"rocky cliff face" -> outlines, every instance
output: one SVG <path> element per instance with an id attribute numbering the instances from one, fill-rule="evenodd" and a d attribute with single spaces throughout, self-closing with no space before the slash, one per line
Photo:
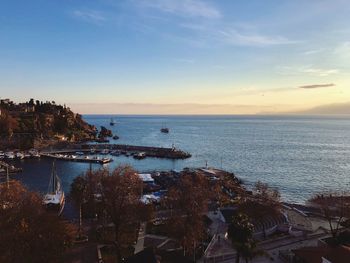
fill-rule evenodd
<path id="1" fill-rule="evenodd" d="M 29 148 L 34 146 L 34 144 L 38 145 L 58 141 L 69 141 L 73 142 L 91 140 L 96 138 L 97 131 L 96 127 L 87 123 L 82 119 L 81 115 L 73 113 L 70 109 L 64 106 L 57 105 L 53 102 L 41 102 L 32 100 L 26 103 L 16 104 L 11 102 L 7 103 L 0 102 L 0 144 L 5 148 Z"/>

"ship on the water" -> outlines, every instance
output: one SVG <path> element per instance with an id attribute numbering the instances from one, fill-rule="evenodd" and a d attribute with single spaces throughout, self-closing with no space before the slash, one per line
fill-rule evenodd
<path id="1" fill-rule="evenodd" d="M 59 216 L 61 214 L 64 208 L 65 202 L 65 197 L 60 178 L 58 177 L 55 165 L 55 162 L 53 162 L 52 172 L 48 188 L 48 192 L 47 193 L 44 197 L 43 201 L 46 208 L 49 211 L 57 212 Z"/>
<path id="2" fill-rule="evenodd" d="M 114 126 L 116 123 L 114 119 L 112 118 L 111 117 L 110 124 L 112 126 Z"/>
<path id="3" fill-rule="evenodd" d="M 163 133 L 169 133 L 169 128 L 167 128 L 164 124 L 163 127 L 159 130 Z"/>

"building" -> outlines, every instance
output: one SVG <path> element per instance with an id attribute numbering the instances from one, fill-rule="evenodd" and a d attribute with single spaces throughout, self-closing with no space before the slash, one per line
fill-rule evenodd
<path id="1" fill-rule="evenodd" d="M 143 181 L 144 184 L 154 184 L 154 180 L 151 175 L 152 174 L 138 174 L 139 178 Z"/>

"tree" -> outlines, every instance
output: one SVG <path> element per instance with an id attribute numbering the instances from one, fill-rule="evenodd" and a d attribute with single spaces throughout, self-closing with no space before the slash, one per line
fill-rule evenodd
<path id="1" fill-rule="evenodd" d="M 122 246 L 127 246 L 130 238 L 130 234 L 129 230 L 131 226 L 139 222 L 138 208 L 143 205 L 140 200 L 142 187 L 142 182 L 135 171 L 130 166 L 119 166 L 108 176 L 101 177 L 101 187 L 100 189 L 101 193 L 102 205 L 110 219 L 114 225 L 115 242 L 114 242 L 119 263 L 122 259 L 122 254 L 121 252 Z"/>
<path id="2" fill-rule="evenodd" d="M 61 219 L 55 215 L 46 212 L 42 205 L 42 199 L 37 193 L 27 190 L 23 185 L 16 181 L 11 181 L 9 187 L 5 184 L 0 184 L 0 255 L 0 262 L 7 262 L 14 263 L 21 262 L 25 259 L 26 262 L 51 262 L 59 260 L 65 250 L 72 242 L 74 235 L 74 227 Z"/>
<path id="3" fill-rule="evenodd" d="M 233 247 L 237 250 L 236 259 L 236 263 L 239 263 L 242 254 L 247 259 L 251 255 L 251 251 L 254 247 L 253 232 L 254 227 L 250 222 L 248 216 L 244 214 L 240 213 L 233 217 L 231 223 L 228 228 L 228 235 L 232 242 Z"/>
<path id="4" fill-rule="evenodd" d="M 269 216 L 277 216 L 281 214 L 281 208 L 280 195 L 277 189 L 273 189 L 268 186 L 268 184 L 265 184 L 258 181 L 255 186 L 253 195 L 247 196 L 239 203 L 238 209 L 241 213 L 245 214 L 253 221 L 260 221 Z M 265 226 L 263 223 L 263 228 L 264 236 L 265 238 Z"/>
<path id="5" fill-rule="evenodd" d="M 278 190 L 279 189 L 272 188 L 267 184 L 260 181 L 258 181 L 255 185 L 254 192 L 255 190 L 255 193 L 254 198 L 258 200 L 262 203 L 270 205 L 275 207 L 280 205 L 280 194 Z"/>
<path id="6" fill-rule="evenodd" d="M 79 210 L 79 224 L 78 239 L 82 238 L 81 234 L 82 232 L 82 206 L 86 201 L 88 198 L 87 193 L 88 195 L 87 189 L 88 191 L 88 184 L 86 176 L 82 175 L 75 178 L 72 183 L 70 193 L 73 200 L 76 205 L 78 206 Z"/>
<path id="7" fill-rule="evenodd" d="M 229 173 L 226 173 L 221 176 L 220 176 L 219 180 L 213 182 L 211 189 L 212 196 L 217 202 L 220 207 L 222 206 L 231 205 L 235 200 L 237 201 L 244 196 L 246 192 L 244 188 L 242 187 L 240 183 L 234 175 Z"/>
<path id="8" fill-rule="evenodd" d="M 196 173 L 183 173 L 180 178 L 178 184 L 170 188 L 163 202 L 172 211 L 172 215 L 168 222 L 169 226 L 169 234 L 178 240 L 181 244 L 184 250 L 184 255 L 188 250 L 189 254 L 195 253 L 194 249 L 201 239 L 205 237 L 206 230 L 203 217 L 208 208 L 208 204 L 210 196 L 209 185 L 208 180 L 203 175 Z"/>
<path id="9" fill-rule="evenodd" d="M 333 239 L 337 240 L 340 230 L 341 225 L 345 219 L 350 217 L 350 197 L 343 194 L 319 194 L 309 200 L 310 203 L 317 207 L 328 222 L 331 232 Z"/>

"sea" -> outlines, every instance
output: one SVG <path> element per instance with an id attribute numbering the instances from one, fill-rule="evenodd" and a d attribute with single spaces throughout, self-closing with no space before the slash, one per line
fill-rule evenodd
<path id="1" fill-rule="evenodd" d="M 265 182 L 270 186 L 279 190 L 284 201 L 302 204 L 313 195 L 322 192 L 341 192 L 350 190 L 350 116 L 207 116 L 162 116 L 86 115 L 82 117 L 89 123 L 98 126 L 105 126 L 121 138 L 115 141 L 111 138 L 111 143 L 164 147 L 174 147 L 191 153 L 193 157 L 183 160 L 172 160 L 152 158 L 137 160 L 131 157 L 119 156 L 120 157 L 108 156 L 114 159 L 112 163 L 105 165 L 94 164 L 91 169 L 113 169 L 119 165 L 128 164 L 141 172 L 169 170 L 180 170 L 186 167 L 214 167 L 230 171 L 243 181 L 244 185 L 248 188 L 252 188 L 257 181 Z M 47 189 L 51 172 L 52 160 L 43 158 L 39 160 L 28 160 L 14 161 L 15 165 L 23 168 L 23 172 L 13 176 L 31 189 L 45 193 Z M 62 180 L 64 189 L 68 193 L 72 180 L 89 169 L 90 164 L 64 161 L 56 161 L 57 171 Z M 167 135 L 160 132 L 161 127 L 168 127 L 170 131 Z M 117 122 L 114 126 L 110 126 L 111 117 Z"/>

